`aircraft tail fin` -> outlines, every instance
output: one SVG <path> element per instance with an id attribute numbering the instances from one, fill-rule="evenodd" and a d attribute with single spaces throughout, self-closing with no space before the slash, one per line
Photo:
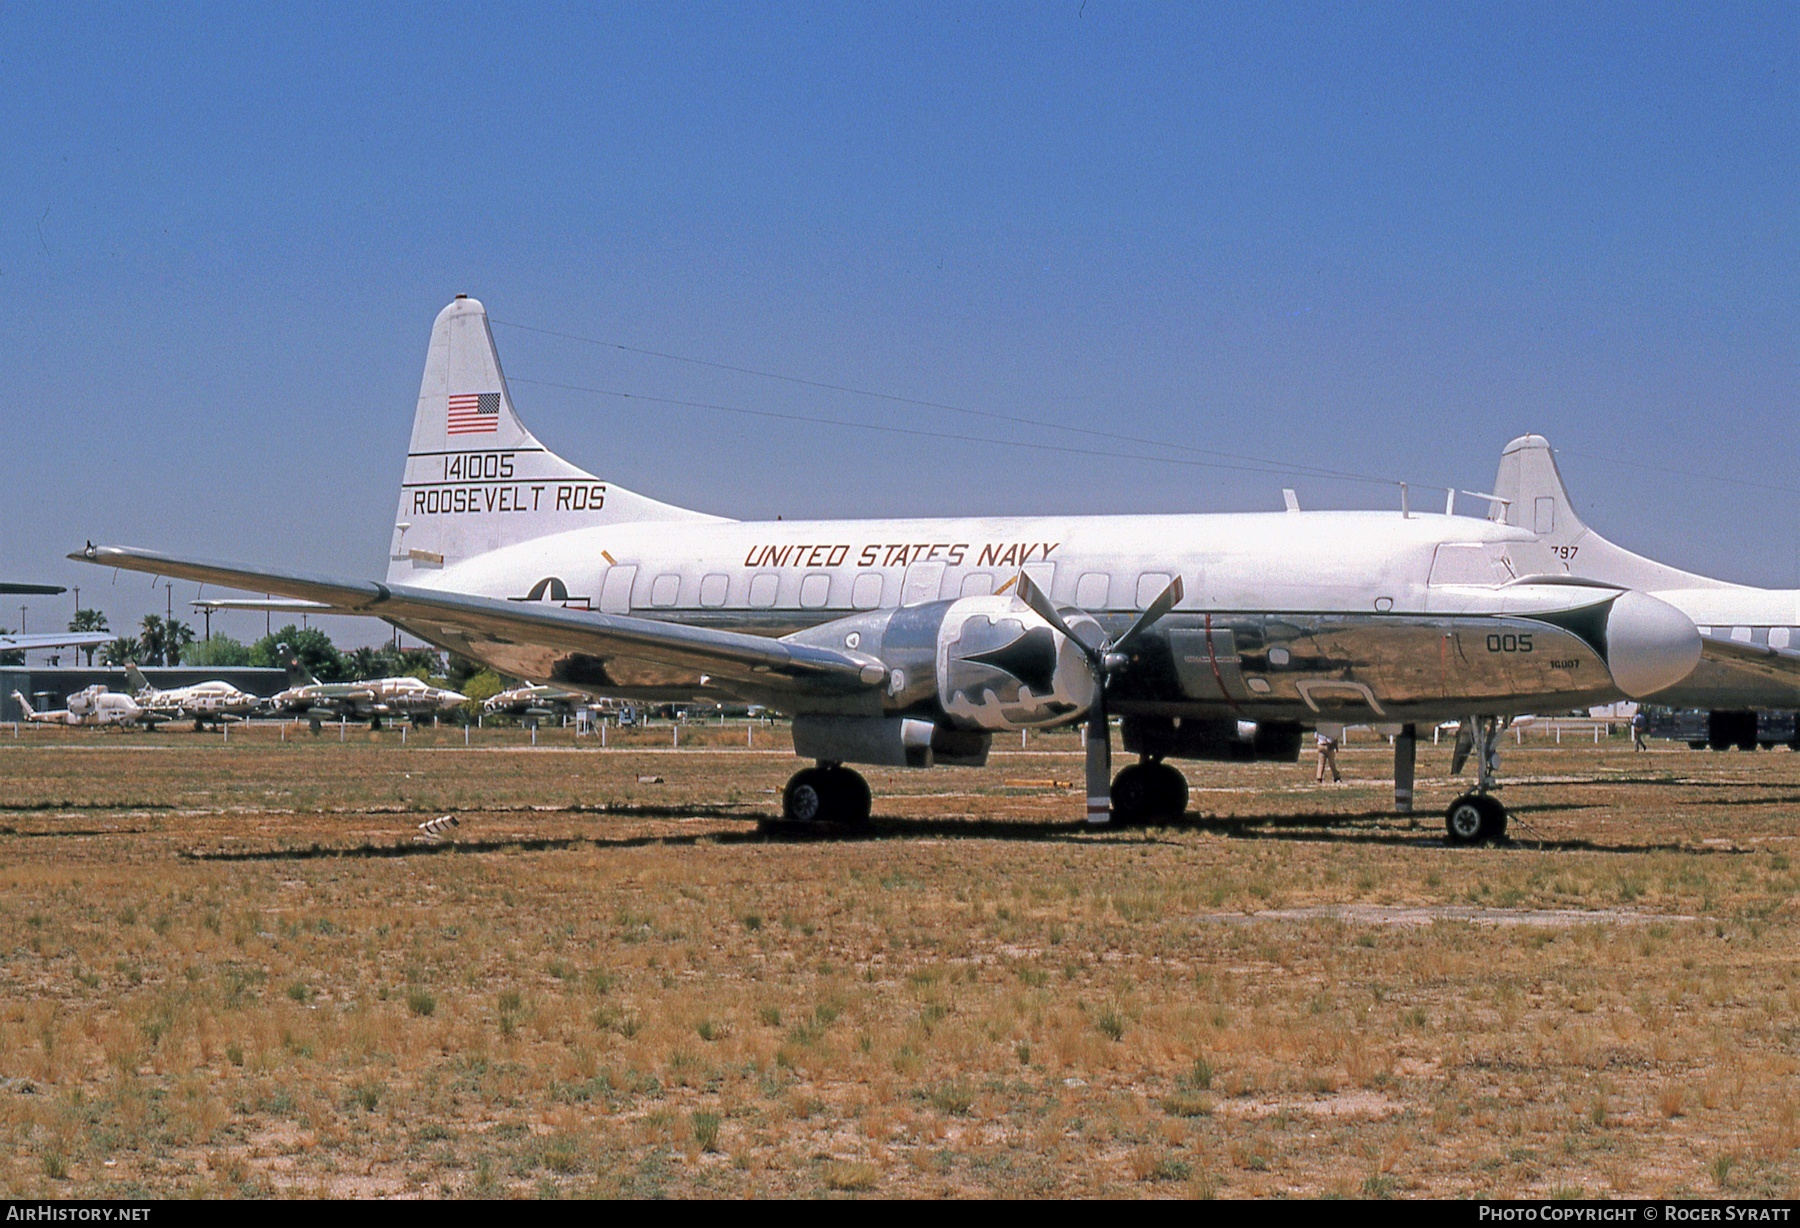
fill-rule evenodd
<path id="1" fill-rule="evenodd" d="M 127 683 L 131 690 L 135 694 L 151 689 L 150 684 L 135 662 L 127 661 L 124 666 Z"/>
<path id="2" fill-rule="evenodd" d="M 19 706 L 22 713 L 27 721 L 35 720 L 38 715 L 24 695 L 16 689 L 12 691 L 13 699 Z"/>
<path id="3" fill-rule="evenodd" d="M 461 294 L 439 313 L 433 328 L 416 411 L 390 551 L 389 581 L 428 585 L 432 573 L 484 553 L 559 532 L 601 524 L 653 520 L 716 520 L 720 518 L 658 502 L 601 480 L 545 448 L 522 423 L 511 400 L 485 309 L 480 301 Z"/>
<path id="4" fill-rule="evenodd" d="M 1489 518 L 1530 530 L 1552 545 L 1567 545 L 1588 530 L 1575 512 L 1547 438 L 1535 434 L 1516 437 L 1503 449 L 1493 493 L 1505 502 L 1491 505 Z"/>
<path id="5" fill-rule="evenodd" d="M 279 658 L 287 673 L 289 687 L 315 686 L 319 685 L 317 679 L 304 665 L 295 651 L 287 643 L 281 643 L 276 646 Z"/>
<path id="6" fill-rule="evenodd" d="M 1512 440 L 1503 450 L 1492 493 L 1506 502 L 1492 504 L 1488 517 L 1536 533 L 1574 575 L 1624 587 L 1653 591 L 1682 588 L 1731 587 L 1726 583 L 1670 567 L 1634 553 L 1607 540 L 1587 526 L 1576 513 L 1547 438 L 1530 433 Z"/>

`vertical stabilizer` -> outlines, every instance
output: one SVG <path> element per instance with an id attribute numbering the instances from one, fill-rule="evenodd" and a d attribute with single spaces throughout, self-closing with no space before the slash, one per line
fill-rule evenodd
<path id="1" fill-rule="evenodd" d="M 136 695 L 151 690 L 150 684 L 134 661 L 126 661 L 124 668 L 127 682 L 132 694 Z"/>
<path id="2" fill-rule="evenodd" d="M 559 532 L 601 524 L 649 520 L 713 520 L 717 518 L 656 502 L 600 480 L 549 451 L 523 426 L 513 405 L 482 303 L 461 294 L 440 312 L 434 324 L 419 396 L 390 551 L 389 580 L 419 584 L 439 570 L 488 551 Z"/>
<path id="3" fill-rule="evenodd" d="M 1575 576 L 1647 591 L 1731 586 L 1723 582 L 1668 567 L 1613 544 L 1585 525 L 1575 512 L 1548 439 L 1533 433 L 1513 439 L 1503 450 L 1492 493 L 1507 502 L 1492 505 L 1490 518 L 1536 533 Z"/>
<path id="4" fill-rule="evenodd" d="M 320 685 L 318 680 L 302 663 L 297 653 L 287 643 L 277 643 L 276 650 L 280 661 L 287 674 L 288 686 L 293 689 Z"/>

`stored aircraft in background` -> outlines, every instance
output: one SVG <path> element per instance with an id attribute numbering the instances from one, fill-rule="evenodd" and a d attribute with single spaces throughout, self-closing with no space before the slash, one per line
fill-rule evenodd
<path id="1" fill-rule="evenodd" d="M 221 680 L 211 680 L 186 686 L 165 689 L 153 686 L 134 663 L 126 663 L 125 670 L 134 701 L 146 712 L 163 721 L 192 720 L 197 732 L 208 723 L 217 725 L 229 720 L 244 720 L 262 703 L 260 698 Z"/>
<path id="2" fill-rule="evenodd" d="M 15 689 L 12 694 L 27 722 L 87 727 L 137 725 L 153 727 L 157 718 L 147 713 L 130 696 L 110 691 L 104 685 L 92 685 L 70 695 L 64 709 L 40 711 L 34 709 L 24 695 Z"/>
<path id="3" fill-rule="evenodd" d="M 1085 724 L 1088 821 L 1133 822 L 1183 813 L 1188 785 L 1170 759 L 1296 759 L 1304 729 L 1326 722 L 1399 725 L 1395 764 L 1409 791 L 1417 725 L 1464 717 L 1483 732 L 1482 782 L 1446 811 L 1448 837 L 1459 843 L 1503 835 L 1507 819 L 1488 770 L 1499 719 L 1518 713 L 1601 704 L 1662 691 L 1689 675 L 1703 650 L 1692 619 L 1654 596 L 1578 581 L 1533 531 L 1480 518 L 1369 511 L 740 522 L 659 502 L 604 481 L 551 453 L 519 421 L 480 302 L 458 295 L 433 325 L 383 582 L 331 578 L 92 545 L 71 558 L 300 600 L 373 617 L 516 678 L 629 701 L 754 703 L 792 715 L 796 753 L 815 762 L 788 781 L 782 811 L 792 821 L 858 823 L 871 813 L 868 784 L 846 765 L 981 765 L 997 732 Z M 1111 775 L 1111 717 L 1137 762 Z"/>
<path id="4" fill-rule="evenodd" d="M 1651 704 L 1709 710 L 1706 738 L 1717 749 L 1733 745 L 1752 750 L 1759 744 L 1758 710 L 1800 710 L 1800 590 L 1765 589 L 1736 584 L 1676 569 L 1624 549 L 1596 533 L 1577 516 L 1547 438 L 1533 434 L 1514 438 L 1503 450 L 1494 488 L 1493 520 L 1530 531 L 1575 577 L 1645 592 L 1682 611 L 1696 624 L 1707 651 L 1692 673 L 1670 686 L 1640 697 Z"/>
<path id="5" fill-rule="evenodd" d="M 530 724 L 546 721 L 560 722 L 572 717 L 579 711 L 596 707 L 592 696 L 559 687 L 543 685 L 522 685 L 497 693 L 482 704 L 483 714 L 515 716 Z"/>
<path id="6" fill-rule="evenodd" d="M 307 719 L 314 734 L 320 732 L 323 720 L 366 720 L 376 729 L 384 718 L 403 717 L 413 719 L 446 713 L 467 700 L 467 696 L 450 689 L 435 687 L 418 678 L 407 676 L 325 684 L 312 675 L 284 643 L 277 646 L 286 664 L 290 686 L 270 698 L 269 704 L 274 711 Z"/>

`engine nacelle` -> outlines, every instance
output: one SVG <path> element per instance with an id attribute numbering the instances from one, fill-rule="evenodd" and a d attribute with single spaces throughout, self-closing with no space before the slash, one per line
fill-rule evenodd
<path id="1" fill-rule="evenodd" d="M 977 596 L 951 601 L 938 628 L 935 663 L 938 701 L 948 721 L 962 728 L 999 731 L 1064 724 L 1081 716 L 1093 702 L 1097 681 L 1082 649 L 1015 597 Z"/>

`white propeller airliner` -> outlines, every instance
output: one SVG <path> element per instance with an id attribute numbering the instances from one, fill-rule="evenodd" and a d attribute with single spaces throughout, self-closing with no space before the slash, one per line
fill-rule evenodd
<path id="1" fill-rule="evenodd" d="M 848 765 L 982 764 L 996 732 L 1085 724 L 1089 822 L 1133 822 L 1183 813 L 1188 786 L 1170 759 L 1296 758 L 1305 728 L 1352 721 L 1398 725 L 1397 782 L 1410 792 L 1415 725 L 1464 718 L 1484 730 L 1482 785 L 1449 807 L 1446 830 L 1456 843 L 1500 837 L 1507 814 L 1489 790 L 1495 721 L 1517 713 L 1600 704 L 1661 691 L 1687 676 L 1703 654 L 1694 620 L 1665 602 L 1616 585 L 1581 580 L 1529 529 L 1470 517 L 1360 511 L 743 522 L 664 504 L 601 479 L 550 452 L 524 427 L 512 403 L 482 303 L 459 295 L 434 322 L 384 581 L 344 579 L 173 557 L 142 549 L 91 547 L 71 557 L 368 614 L 509 675 L 607 698 L 749 702 L 791 714 L 796 753 L 815 762 L 788 782 L 783 816 L 797 822 L 859 823 L 870 814 L 869 786 Z M 1113 718 L 1134 763 L 1111 775 Z"/>

